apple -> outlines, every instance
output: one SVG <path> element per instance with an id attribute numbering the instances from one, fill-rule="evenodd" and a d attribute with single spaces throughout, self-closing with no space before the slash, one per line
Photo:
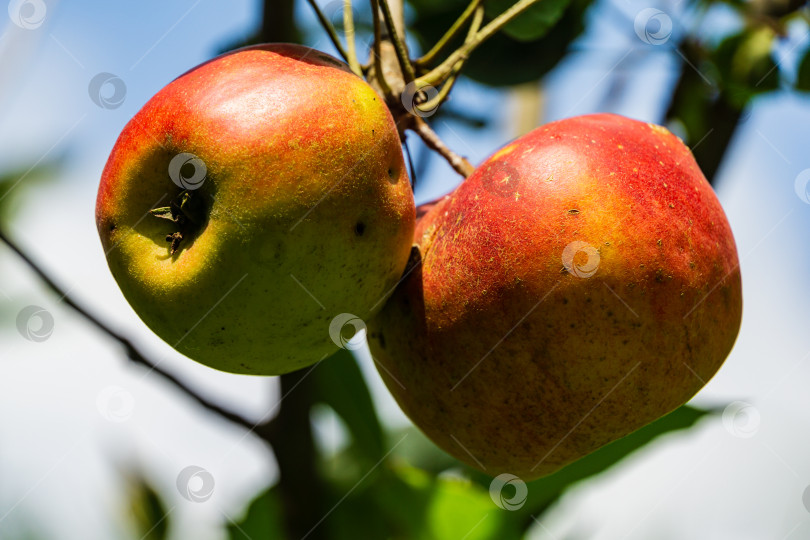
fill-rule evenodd
<path id="1" fill-rule="evenodd" d="M 103 171 L 96 206 L 97 227 L 112 275 L 134 310 L 155 333 L 181 353 L 212 368 L 237 373 L 272 375 L 293 371 L 321 360 L 339 347 L 346 337 L 330 335 L 330 324 L 337 316 L 351 314 L 362 321 L 377 311 L 402 274 L 412 242 L 415 210 L 396 125 L 384 103 L 371 87 L 332 56 L 299 45 L 273 44 L 246 48 L 220 56 L 185 73 L 156 93 L 123 129 Z"/>
<path id="2" fill-rule="evenodd" d="M 493 476 L 508 472 L 527 480 L 544 476 L 668 413 L 686 402 L 711 379 L 731 350 L 741 325 L 741 278 L 734 239 L 723 210 L 687 147 L 664 128 L 614 115 L 600 114 L 566 119 L 543 126 L 498 150 L 449 196 L 435 204 L 416 225 L 416 243 L 405 278 L 379 314 L 369 324 L 369 343 L 381 376 L 406 415 L 441 448 L 462 461 Z"/>

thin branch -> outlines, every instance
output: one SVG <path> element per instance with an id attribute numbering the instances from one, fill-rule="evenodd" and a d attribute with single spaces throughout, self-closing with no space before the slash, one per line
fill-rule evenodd
<path id="1" fill-rule="evenodd" d="M 373 17 L 374 39 L 373 50 L 375 74 L 382 90 L 384 95 L 390 95 L 391 89 L 385 77 L 383 70 L 381 58 L 382 56 L 381 51 L 382 31 L 378 15 L 379 9 L 379 0 L 371 0 L 372 7 L 374 15 Z"/>
<path id="2" fill-rule="evenodd" d="M 406 83 L 412 82 L 415 78 L 415 72 L 408 55 L 407 48 L 404 41 L 404 37 L 401 39 L 398 34 L 390 8 L 388 4 L 388 0 L 378 0 L 382 9 L 383 15 L 388 31 L 389 37 L 393 43 L 402 72 Z"/>
<path id="3" fill-rule="evenodd" d="M 466 59 L 462 59 L 457 62 L 451 74 L 445 82 L 435 97 L 423 104 L 420 108 L 426 111 L 431 111 L 437 109 L 448 97 L 462 69 Z M 473 39 L 479 28 L 483 20 L 484 13 L 484 9 L 483 5 L 479 5 L 475 10 L 475 14 L 466 38 L 465 43 Z"/>
<path id="4" fill-rule="evenodd" d="M 423 76 L 417 79 L 417 87 L 428 85 L 436 86 L 449 77 L 458 61 L 466 59 L 472 51 L 516 17 L 541 0 L 520 0 L 494 19 L 475 35 L 473 39 L 467 42 L 449 56 L 438 66 Z"/>
<path id="5" fill-rule="evenodd" d="M 363 70 L 359 63 L 356 51 L 355 28 L 354 24 L 351 0 L 344 0 L 343 18 L 344 20 L 344 30 L 347 47 L 347 62 L 351 70 L 358 76 L 363 77 Z"/>
<path id="6" fill-rule="evenodd" d="M 321 25 L 327 33 L 333 44 L 343 59 L 348 63 L 350 62 L 350 58 L 347 52 L 343 46 L 332 24 L 331 23 L 314 0 L 307 0 L 310 5 L 314 10 Z"/>
<path id="7" fill-rule="evenodd" d="M 428 52 L 413 62 L 418 66 L 426 66 L 431 63 L 458 34 L 462 31 L 464 26 L 476 11 L 476 8 L 480 5 L 482 0 L 472 0 L 460 17 L 456 20 L 450 28 Z"/>
<path id="8" fill-rule="evenodd" d="M 450 150 L 440 138 L 424 120 L 420 117 L 416 116 L 413 122 L 413 129 L 422 139 L 429 148 L 435 151 L 445 158 L 455 171 L 465 178 L 472 174 L 474 168 L 467 159 Z"/>
<path id="9" fill-rule="evenodd" d="M 0 230 L 0 240 L 4 243 L 24 261 L 43 282 L 69 306 L 123 347 L 131 361 L 159 374 L 186 395 L 208 410 L 217 414 L 227 420 L 251 431 L 256 427 L 256 423 L 223 408 L 203 397 L 176 377 L 159 367 L 156 362 L 147 359 L 134 345 L 129 339 L 117 332 L 75 301 L 60 287 L 18 246 L 6 235 L 5 231 Z"/>

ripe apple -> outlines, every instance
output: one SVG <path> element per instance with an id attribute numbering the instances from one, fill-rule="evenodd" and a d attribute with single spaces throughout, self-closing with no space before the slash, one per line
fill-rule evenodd
<path id="1" fill-rule="evenodd" d="M 103 171 L 96 207 L 97 226 L 112 274 L 132 307 L 154 332 L 180 352 L 208 366 L 229 372 L 268 375 L 285 373 L 314 363 L 334 351 L 341 340 L 329 335 L 330 321 L 346 312 L 364 320 L 376 310 L 402 274 L 412 242 L 415 211 L 396 126 L 382 99 L 340 61 L 315 50 L 298 45 L 274 44 L 245 48 L 219 57 L 190 70 L 159 91 L 124 128 Z"/>
<path id="2" fill-rule="evenodd" d="M 405 279 L 369 326 L 370 345 L 381 375 L 407 416 L 440 447 L 465 463 L 490 474 L 513 473 L 526 480 L 544 476 L 686 403 L 714 375 L 734 345 L 741 319 L 741 282 L 735 243 L 722 208 L 687 147 L 663 127 L 601 113 L 547 124 L 497 151 L 458 188 L 428 211 L 416 226 L 416 243 Z"/>

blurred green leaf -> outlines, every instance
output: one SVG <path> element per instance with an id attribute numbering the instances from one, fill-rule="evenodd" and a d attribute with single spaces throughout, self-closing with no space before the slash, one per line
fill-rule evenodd
<path id="1" fill-rule="evenodd" d="M 545 0 L 531 6 L 519 16 L 503 27 L 502 31 L 509 36 L 520 41 L 532 41 L 542 37 L 559 21 L 571 0 Z M 488 0 L 485 4 L 485 12 L 488 17 L 494 18 L 512 6 L 516 2 L 512 0 Z"/>
<path id="2" fill-rule="evenodd" d="M 129 479 L 129 503 L 135 536 L 143 540 L 165 540 L 168 536 L 169 512 L 157 493 L 142 476 L 136 476 Z"/>
<path id="3" fill-rule="evenodd" d="M 461 538 L 468 540 L 498 540 L 518 537 L 517 529 L 512 527 L 513 534 L 504 537 L 503 532 L 510 528 L 503 522 L 505 513 L 496 507 L 490 498 L 487 490 L 464 479 L 446 476 L 436 477 L 426 472 L 402 463 L 388 463 L 370 484 L 359 489 L 337 506 L 328 524 L 330 538 L 353 540 L 357 538 L 384 538 L 408 540 L 441 540 Z"/>
<path id="4" fill-rule="evenodd" d="M 474 51 L 467 61 L 463 70 L 464 75 L 478 82 L 496 87 L 514 85 L 538 80 L 551 70 L 565 55 L 570 45 L 584 28 L 584 15 L 592 0 L 551 0 L 549 7 L 544 7 L 545 0 L 511 23 L 510 32 L 498 32 Z M 424 50 L 429 49 L 453 23 L 467 5 L 467 0 L 410 0 L 409 4 L 414 8 L 415 16 L 411 27 L 412 35 L 419 40 Z M 494 6 L 512 4 L 507 0 L 490 0 L 493 4 L 492 13 L 499 11 Z M 534 32 L 541 38 L 528 41 L 515 38 L 519 35 L 524 40 Z M 451 44 L 451 49 L 462 44 L 460 39 Z M 541 25 L 533 30 L 532 24 Z M 511 25 L 518 25 L 516 30 Z"/>
<path id="5" fill-rule="evenodd" d="M 65 154 L 55 158 L 27 167 L 12 170 L 0 171 L 0 220 L 7 220 L 13 218 L 13 214 L 17 207 L 18 197 L 23 196 L 27 188 L 55 179 L 65 159 Z"/>
<path id="6" fill-rule="evenodd" d="M 795 85 L 795 89 L 806 92 L 810 92 L 810 49 L 805 51 L 805 52 L 800 62 Z"/>
<path id="7" fill-rule="evenodd" d="M 529 516 L 537 516 L 545 510 L 569 488 L 576 483 L 603 472 L 654 440 L 665 435 L 692 427 L 702 418 L 716 412 L 712 410 L 704 410 L 689 406 L 682 406 L 671 413 L 640 429 L 589 454 L 549 476 L 527 483 L 528 495 L 525 505 L 519 510 L 509 513 L 509 517 L 528 524 L 530 520 Z M 487 485 L 492 479 L 481 475 L 478 480 Z"/>
<path id="8" fill-rule="evenodd" d="M 780 71 L 771 54 L 775 35 L 771 28 L 765 26 L 754 29 L 749 29 L 729 37 L 722 41 L 712 56 L 719 78 L 718 83 L 727 100 L 737 108 L 743 108 L 754 95 L 778 89 L 780 80 Z"/>
<path id="9" fill-rule="evenodd" d="M 370 394 L 357 362 L 349 350 L 342 349 L 322 363 L 312 373 L 316 390 L 314 399 L 331 407 L 344 421 L 353 439 L 352 450 L 372 464 L 377 463 L 385 454 L 383 431 L 375 410 Z"/>
<path id="10" fill-rule="evenodd" d="M 275 488 L 271 488 L 260 495 L 251 502 L 245 515 L 241 520 L 228 523 L 227 530 L 229 540 L 251 540 L 268 539 L 281 540 L 287 537 L 283 527 L 282 515 L 283 509 Z"/>

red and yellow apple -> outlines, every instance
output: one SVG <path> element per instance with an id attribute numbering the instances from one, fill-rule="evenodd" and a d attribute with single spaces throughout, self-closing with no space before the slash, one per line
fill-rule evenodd
<path id="1" fill-rule="evenodd" d="M 124 128 L 103 171 L 96 207 L 97 226 L 112 274 L 134 310 L 153 331 L 180 352 L 204 364 L 228 372 L 270 375 L 288 372 L 316 362 L 338 348 L 329 324 L 339 314 L 350 313 L 362 319 L 371 316 L 399 279 L 409 255 L 416 213 L 396 126 L 382 99 L 364 82 L 334 58 L 304 46 L 279 44 L 250 47 L 226 54 L 190 70 L 159 91 Z"/>
<path id="2" fill-rule="evenodd" d="M 382 377 L 405 413 L 437 445 L 463 462 L 490 474 L 513 473 L 526 480 L 546 475 L 668 413 L 689 400 L 718 370 L 734 344 L 742 318 L 741 281 L 734 238 L 719 202 L 688 149 L 678 138 L 659 126 L 605 114 L 572 118 L 543 126 L 497 151 L 452 193 L 429 210 L 419 223 L 407 276 L 379 314 L 369 324 L 370 346 Z"/>

